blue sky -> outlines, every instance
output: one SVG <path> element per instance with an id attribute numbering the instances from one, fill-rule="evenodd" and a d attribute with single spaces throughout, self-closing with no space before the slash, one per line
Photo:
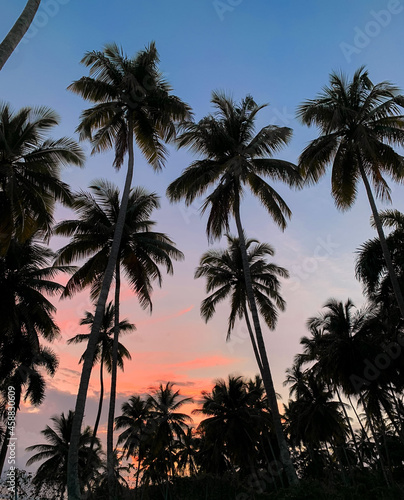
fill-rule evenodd
<path id="1" fill-rule="evenodd" d="M 178 95 L 192 106 L 197 120 L 211 111 L 209 102 L 212 89 L 226 90 L 238 100 L 250 93 L 258 103 L 271 103 L 258 116 L 258 128 L 270 123 L 294 128 L 293 140 L 277 157 L 296 162 L 303 147 L 316 136 L 316 130 L 302 127 L 294 118 L 296 108 L 303 100 L 313 98 L 327 82 L 332 69 L 352 75 L 360 65 L 366 65 L 374 82 L 389 80 L 404 88 L 404 70 L 401 39 L 404 16 L 404 4 L 398 0 L 315 1 L 207 0 L 147 1 L 43 0 L 33 27 L 0 73 L 0 96 L 15 108 L 45 104 L 55 109 L 61 116 L 61 123 L 52 136 L 74 136 L 80 112 L 89 105 L 65 89 L 69 84 L 87 73 L 79 61 L 87 50 L 101 50 L 105 43 L 117 42 L 130 57 L 154 39 L 160 54 L 162 70 Z M 206 326 L 199 317 L 199 305 L 205 294 L 203 282 L 192 278 L 200 256 L 208 247 L 204 231 L 206 220 L 199 217 L 197 203 L 187 209 L 182 205 L 171 206 L 164 197 L 166 186 L 194 159 L 187 151 L 172 151 L 164 171 L 156 176 L 137 152 L 134 183 L 160 193 L 163 210 L 156 214 L 158 229 L 170 235 L 185 254 L 186 261 L 175 265 L 175 275 L 164 280 L 163 290 L 156 291 L 152 318 L 139 310 L 129 293 L 123 302 L 122 313 L 138 325 L 138 332 L 126 341 L 135 358 L 121 379 L 119 404 L 133 392 L 140 392 L 168 377 L 182 384 L 184 394 L 198 396 L 200 388 L 208 388 L 212 379 L 236 372 L 250 376 L 256 372 L 250 347 L 242 325 L 237 325 L 233 342 L 225 343 L 227 305 L 218 308 L 216 316 Z M 297 192 L 281 185 L 276 186 L 292 209 L 293 217 L 284 234 L 277 228 L 256 201 L 246 196 L 242 214 L 248 236 L 270 243 L 276 249 L 275 262 L 289 269 L 292 278 L 282 286 L 287 308 L 274 332 L 266 332 L 267 347 L 277 389 L 287 401 L 287 390 L 282 387 L 285 371 L 298 351 L 300 337 L 305 334 L 305 320 L 317 313 L 329 297 L 345 300 L 350 296 L 358 306 L 362 304 L 361 289 L 354 277 L 355 251 L 366 239 L 375 235 L 369 224 L 370 211 L 364 191 L 360 188 L 356 205 L 347 213 L 337 212 L 330 194 L 330 182 L 328 174 L 318 185 Z M 72 408 L 78 380 L 77 361 L 82 348 L 67 347 L 63 341 L 79 331 L 78 322 L 84 310 L 91 308 L 85 294 L 75 300 L 58 304 L 63 340 L 55 347 L 61 358 L 61 371 L 50 384 L 47 403 L 38 410 L 23 409 L 19 422 L 22 438 L 19 453 L 21 465 L 26 458 L 23 448 L 35 443 L 49 416 Z M 105 177 L 121 185 L 125 172 L 116 173 L 111 166 L 111 154 L 89 157 L 85 169 L 68 168 L 62 176 L 74 189 L 85 188 L 94 178 Z M 0 39 L 4 36 L 25 5 L 25 0 L 4 2 L 0 23 Z M 92 382 L 87 418 L 91 425 L 98 387 L 96 377 Z M 392 186 L 394 207 L 404 211 L 402 186 Z M 66 209 L 59 209 L 57 219 L 70 216 Z M 55 249 L 61 242 L 53 241 Z"/>

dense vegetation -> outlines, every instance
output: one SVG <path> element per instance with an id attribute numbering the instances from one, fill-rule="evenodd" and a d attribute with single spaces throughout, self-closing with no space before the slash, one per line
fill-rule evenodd
<path id="1" fill-rule="evenodd" d="M 89 333 L 72 337 L 70 343 L 85 342 L 76 407 L 54 416 L 42 432 L 45 442 L 31 447 L 30 463 L 40 464 L 30 486 L 38 498 L 138 499 L 359 498 L 402 498 L 404 459 L 403 349 L 404 345 L 403 259 L 404 215 L 395 210 L 378 213 L 374 198 L 391 199 L 385 175 L 398 182 L 404 180 L 404 159 L 393 147 L 404 145 L 404 98 L 390 82 L 373 85 L 365 68 L 360 68 L 349 81 L 344 75 L 331 74 L 329 86 L 297 109 L 302 124 L 318 126 L 321 135 L 310 143 L 295 164 L 272 157 L 290 142 L 292 129 L 268 125 L 256 131 L 256 116 L 263 108 L 248 95 L 238 103 L 224 93 L 212 93 L 213 112 L 195 123 L 190 106 L 176 96 L 159 71 L 157 50 L 154 43 L 130 59 L 115 44 L 86 54 L 82 61 L 90 73 L 68 87 L 94 105 L 83 112 L 77 129 L 81 140 L 90 140 L 94 155 L 113 148 L 115 169 L 121 168 L 127 158 L 126 182 L 122 193 L 107 180 L 95 180 L 87 191 L 74 192 L 60 179 L 63 165 L 83 166 L 85 158 L 80 146 L 70 138 L 52 139 L 47 134 L 58 122 L 56 113 L 45 107 L 14 110 L 5 102 L 0 107 L 0 351 L 1 433 L 0 470 L 3 466 L 12 430 L 7 420 L 10 410 L 10 386 L 16 412 L 24 400 L 38 407 L 45 399 L 46 377 L 55 375 L 59 359 L 42 341 L 57 342 L 60 333 L 50 295 L 68 296 L 88 288 L 94 308 L 80 322 L 89 326 Z M 120 317 L 120 290 L 122 273 L 142 306 L 151 310 L 154 285 L 162 286 L 162 270 L 173 273 L 172 261 L 184 258 L 168 235 L 153 231 L 152 215 L 159 207 L 159 196 L 141 187 L 132 187 L 135 144 L 155 171 L 165 167 L 167 142 L 189 148 L 197 157 L 167 189 L 169 200 L 188 204 L 206 195 L 201 207 L 208 215 L 206 233 L 210 242 L 226 235 L 228 247 L 205 252 L 194 276 L 206 279 L 207 298 L 201 303 L 201 317 L 210 321 L 219 302 L 230 300 L 227 335 L 230 339 L 237 318 L 246 322 L 259 373 L 253 381 L 234 376 L 217 382 L 194 412 L 202 417 L 197 427 L 181 407 L 188 402 L 169 380 L 144 397 L 134 394 L 115 417 L 117 371 L 131 355 L 119 339 L 135 327 Z M 279 312 L 284 309 L 279 278 L 286 278 L 289 271 L 267 260 L 275 254 L 270 244 L 249 238 L 241 217 L 241 203 L 247 190 L 260 200 L 263 209 L 283 231 L 292 214 L 287 204 L 270 182 L 281 181 L 294 189 L 318 181 L 331 165 L 332 193 L 338 208 L 345 210 L 354 204 L 359 181 L 364 183 L 378 237 L 359 248 L 356 271 L 368 305 L 358 310 L 353 303 L 328 297 L 322 310 L 307 322 L 308 333 L 286 376 L 291 398 L 280 412 L 261 327 L 275 328 Z M 100 363 L 100 402 L 94 429 L 82 425 L 90 374 L 95 364 Z M 97 436 L 104 391 L 103 368 L 111 373 L 106 456 Z M 60 202 L 74 210 L 75 218 L 54 225 L 55 202 Z M 52 234 L 70 237 L 69 243 L 54 254 L 47 245 Z M 55 281 L 60 273 L 71 274 L 65 287 Z M 106 303 L 111 282 L 115 291 L 113 303 Z M 29 483 L 28 476 L 19 470 L 20 486 Z M 238 235 L 229 234 L 232 218 Z M 392 230 L 385 237 L 383 227 Z M 114 427 L 119 436 L 114 443 Z"/>

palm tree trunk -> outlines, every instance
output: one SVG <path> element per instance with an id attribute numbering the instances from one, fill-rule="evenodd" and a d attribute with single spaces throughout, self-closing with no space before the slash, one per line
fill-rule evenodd
<path id="1" fill-rule="evenodd" d="M 101 356 L 100 365 L 100 395 L 98 409 L 96 418 L 93 431 L 92 439 L 90 447 L 90 453 L 92 452 L 97 434 L 99 424 L 102 411 L 103 399 L 104 392 L 103 371 L 103 359 Z"/>
<path id="2" fill-rule="evenodd" d="M 39 7 L 41 0 L 28 0 L 26 5 L 23 11 L 0 45 L 0 70 L 1 70 L 29 28 Z"/>
<path id="3" fill-rule="evenodd" d="M 363 182 L 364 182 L 367 194 L 375 223 L 387 268 L 392 285 L 393 291 L 402 317 L 404 320 L 404 300 L 397 277 L 394 269 L 382 226 L 373 195 L 371 188 L 360 158 L 359 163 L 359 167 Z"/>
<path id="4" fill-rule="evenodd" d="M 253 349 L 260 373 L 262 373 L 263 369 L 261 360 L 259 354 L 256 342 L 253 331 L 251 327 L 251 326 L 248 314 L 246 304 L 244 306 L 244 311 L 245 309 L 244 315 L 246 322 L 247 327 L 250 337 Z"/>
<path id="5" fill-rule="evenodd" d="M 141 459 L 140 446 L 139 444 L 138 459 L 138 467 L 136 473 L 135 493 L 135 500 L 139 499 L 138 498 L 138 491 L 139 483 L 140 469 Z"/>
<path id="6" fill-rule="evenodd" d="M 344 413 L 345 417 L 346 420 L 349 427 L 352 438 L 356 452 L 362 468 L 364 467 L 363 461 L 360 452 L 356 438 L 348 415 L 346 409 L 339 392 L 337 388 L 336 389 L 336 393 L 339 401 Z"/>
<path id="7" fill-rule="evenodd" d="M 363 433 L 364 433 L 364 437 L 365 436 L 370 448 L 372 447 L 372 444 L 369 437 L 367 432 L 360 418 L 352 401 L 349 395 L 347 396 L 352 409 L 353 409 L 354 412 Z"/>
<path id="8" fill-rule="evenodd" d="M 114 334 L 112 351 L 111 384 L 108 419 L 107 430 L 107 472 L 109 496 L 109 500 L 116 500 L 116 487 L 114 471 L 114 453 L 113 440 L 114 422 L 116 397 L 117 375 L 118 339 L 119 341 L 119 325 L 120 277 L 120 261 L 118 257 L 116 264 L 115 277 L 114 321 Z"/>
<path id="9" fill-rule="evenodd" d="M 353 409 L 354 412 L 360 426 L 362 430 L 365 434 L 368 442 L 370 445 L 370 441 L 365 428 L 364 427 L 361 420 L 351 399 L 349 395 L 348 394 L 348 399 L 352 409 Z"/>
<path id="10" fill-rule="evenodd" d="M 391 407 L 390 409 L 385 401 L 381 401 L 382 406 L 394 428 L 396 432 L 397 436 L 402 443 L 404 444 L 403 436 L 401 431 L 391 411 Z"/>
<path id="11" fill-rule="evenodd" d="M 84 361 L 76 403 L 73 421 L 68 460 L 68 496 L 69 500 L 80 500 L 80 489 L 78 477 L 78 446 L 85 407 L 88 388 L 92 368 L 93 360 L 101 326 L 106 303 L 116 264 L 118 257 L 124 226 L 133 175 L 134 165 L 133 136 L 132 116 L 128 115 L 128 168 L 121 203 L 121 205 L 115 229 L 111 251 L 103 280 L 100 294 L 97 305 L 93 323 Z"/>
<path id="12" fill-rule="evenodd" d="M 100 369 L 100 395 L 97 413 L 91 440 L 89 452 L 89 456 L 91 456 L 93 451 L 96 439 L 99 424 L 102 411 L 103 397 L 104 392 L 103 373 L 103 357 L 101 354 Z M 88 477 L 89 472 L 90 472 L 89 468 L 91 467 L 91 463 L 87 461 L 84 477 Z"/>
<path id="13" fill-rule="evenodd" d="M 374 440 L 377 452 L 379 456 L 380 468 L 381 466 L 382 473 L 388 487 L 392 486 L 391 485 L 389 479 L 387 475 L 386 469 L 377 437 L 374 428 L 370 413 L 369 412 L 364 400 L 364 396 L 362 395 L 361 399 L 361 403 L 365 411 L 366 416 L 372 436 Z"/>
<path id="14" fill-rule="evenodd" d="M 402 438 L 404 438 L 403 431 L 402 419 L 400 415 L 400 405 L 395 393 L 394 388 L 393 388 L 391 383 L 388 383 L 387 386 L 390 391 L 391 394 L 394 401 L 394 405 L 395 405 L 399 428 L 399 434 L 400 434 Z"/>
<path id="15" fill-rule="evenodd" d="M 262 363 L 263 370 L 261 374 L 266 392 L 274 423 L 274 428 L 278 443 L 282 463 L 284 467 L 287 478 L 290 485 L 297 484 L 298 480 L 297 474 L 291 459 L 282 427 L 281 419 L 278 408 L 276 394 L 273 382 L 262 333 L 253 291 L 251 277 L 246 248 L 243 228 L 242 227 L 240 215 L 240 209 L 238 193 L 236 193 L 236 199 L 234 205 L 234 212 L 239 239 L 247 294 L 249 304 L 256 335 L 258 349 Z"/>
<path id="16" fill-rule="evenodd" d="M 1 450 L 0 453 L 0 476 L 1 476 L 3 469 L 7 452 L 7 448 L 9 440 L 10 434 L 10 428 L 7 424 L 6 430 L 2 444 Z"/>
<path id="17" fill-rule="evenodd" d="M 281 486 L 283 489 L 284 485 L 282 477 L 282 471 L 279 470 L 278 466 L 278 462 L 276 458 L 274 450 L 271 443 L 270 437 L 267 434 L 267 440 L 273 459 L 273 463 L 276 464 L 276 475 L 272 472 L 272 467 L 271 470 L 271 475 L 273 479 L 273 483 L 276 491 L 278 491 L 279 487 L 278 489 L 276 478 L 275 480 L 276 476 L 277 475 L 280 479 Z M 263 440 L 261 435 L 260 439 L 261 447 L 264 455 L 267 462 L 270 463 L 269 457 L 266 454 Z"/>

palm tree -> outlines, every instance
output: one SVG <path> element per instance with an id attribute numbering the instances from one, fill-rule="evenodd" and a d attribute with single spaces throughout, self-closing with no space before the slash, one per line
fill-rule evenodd
<path id="1" fill-rule="evenodd" d="M 114 336 L 112 352 L 111 387 L 107 442 L 107 455 L 110 459 L 112 478 L 113 440 L 113 427 L 115 404 L 119 323 L 120 270 L 122 266 L 131 286 L 136 293 L 141 306 L 151 310 L 152 306 L 151 298 L 152 282 L 156 280 L 161 287 L 162 275 L 159 269 L 160 264 L 164 265 L 168 273 L 173 273 L 171 258 L 182 259 L 184 255 L 176 249 L 173 243 L 165 234 L 152 231 L 155 222 L 150 219 L 152 212 L 160 206 L 158 196 L 141 188 L 131 190 L 127 206 L 126 217 L 115 267 Z M 73 240 L 58 251 L 57 263 L 66 263 L 84 257 L 90 257 L 73 275 L 66 285 L 64 297 L 91 285 L 91 296 L 95 301 L 100 293 L 103 278 L 112 249 L 115 229 L 118 222 L 120 210 L 120 199 L 118 187 L 105 181 L 97 181 L 91 187 L 92 193 L 81 192 L 75 196 L 73 204 L 79 219 L 63 221 L 55 227 L 55 234 L 71 236 Z M 87 356 L 89 346 L 86 350 Z"/>
<path id="2" fill-rule="evenodd" d="M 356 276 L 362 282 L 366 294 L 369 298 L 377 303 L 382 303 L 388 311 L 390 318 L 392 313 L 391 307 L 394 306 L 391 299 L 392 295 L 394 300 L 394 295 L 392 290 L 391 283 L 379 239 L 375 238 L 365 242 L 358 250 L 358 256 L 356 262 Z M 404 255 L 402 250 L 404 242 L 404 214 L 396 210 L 387 210 L 379 213 L 380 220 L 382 225 L 394 230 L 386 237 L 386 243 L 392 259 L 393 266 L 401 287 L 403 286 L 404 272 L 403 274 L 404 259 Z"/>
<path id="3" fill-rule="evenodd" d="M 240 469 L 244 473 L 254 473 L 255 469 L 254 460 L 257 456 L 260 443 L 260 437 L 271 424 L 270 416 L 266 405 L 262 403 L 259 388 L 252 380 L 248 382 L 240 376 L 229 376 L 227 381 L 222 379 L 216 380 L 215 385 L 211 393 L 204 391 L 202 408 L 193 411 L 208 417 L 201 421 L 198 430 L 202 433 L 205 451 L 202 446 L 202 453 L 209 451 L 209 444 L 212 452 L 211 461 L 217 466 L 228 461 L 233 471 Z M 222 457 L 217 456 L 218 450 Z"/>
<path id="4" fill-rule="evenodd" d="M 126 454 L 126 458 L 133 457 L 137 459 L 137 465 L 135 491 L 135 499 L 137 498 L 138 492 L 140 474 L 144 462 L 147 457 L 147 453 L 150 449 L 151 441 L 150 441 L 154 428 L 151 421 L 150 408 L 148 400 L 143 400 L 138 396 L 131 396 L 128 401 L 122 404 L 122 414 L 115 419 L 115 429 L 124 429 L 118 437 L 117 445 L 122 445 L 123 450 Z"/>
<path id="5" fill-rule="evenodd" d="M 114 306 L 110 301 L 105 310 L 97 348 L 94 357 L 94 364 L 100 362 L 100 394 L 97 414 L 93 431 L 93 440 L 92 444 L 94 443 L 98 428 L 102 410 L 104 390 L 103 375 L 104 365 L 110 374 L 113 366 L 113 346 L 114 324 Z M 123 344 L 118 343 L 117 354 L 117 365 L 123 372 L 124 364 L 124 358 L 131 360 L 130 353 Z M 119 321 L 119 333 L 128 333 L 135 330 L 135 326 L 126 320 Z M 83 342 L 88 342 L 89 334 L 79 334 L 67 340 L 68 344 L 75 344 Z M 80 325 L 92 325 L 94 320 L 94 315 L 86 310 L 85 317 L 80 320 Z M 84 352 L 79 361 L 81 363 L 84 359 Z"/>
<path id="6" fill-rule="evenodd" d="M 22 243 L 15 240 L 10 241 L 10 251 L 0 258 L 0 315 L 2 319 L 0 327 L 0 350 L 1 362 L 0 375 L 3 379 L 7 374 L 7 357 L 10 348 L 18 346 L 19 339 L 24 335 L 29 336 L 34 344 L 39 345 L 39 336 L 51 342 L 59 335 L 59 328 L 52 318 L 57 309 L 45 295 L 55 295 L 63 291 L 63 286 L 52 280 L 59 272 L 71 272 L 72 268 L 68 266 L 48 266 L 55 254 L 34 236 Z M 15 358 L 11 354 L 10 362 Z"/>
<path id="7" fill-rule="evenodd" d="M 246 292 L 254 326 L 258 349 L 263 369 L 261 373 L 274 417 L 275 429 L 281 452 L 281 458 L 287 472 L 288 481 L 294 485 L 297 481 L 296 472 L 291 461 L 283 433 L 272 377 L 260 325 L 251 279 L 243 229 L 240 214 L 240 202 L 246 185 L 251 189 L 278 225 L 283 229 L 291 212 L 284 200 L 261 176 L 296 186 L 300 184 L 300 176 L 294 164 L 286 161 L 270 158 L 270 156 L 288 142 L 291 136 L 291 129 L 268 125 L 255 134 L 255 124 L 256 114 L 265 106 L 258 106 L 251 96 L 247 96 L 239 105 L 226 95 L 214 92 L 212 102 L 217 108 L 215 115 L 209 115 L 197 123 L 185 122 L 182 126 L 183 133 L 178 139 L 179 147 L 188 146 L 195 152 L 201 154 L 202 158 L 195 161 L 186 169 L 181 176 L 169 185 L 167 193 L 172 202 L 184 199 L 188 205 L 212 187 L 215 187 L 203 204 L 202 213 L 210 209 L 207 226 L 207 236 L 211 239 L 220 237 L 225 232 L 229 232 L 229 220 L 231 215 L 235 217 L 246 284 Z"/>
<path id="8" fill-rule="evenodd" d="M 192 419 L 186 414 L 177 411 L 185 404 L 193 401 L 191 397 L 181 399 L 180 390 L 174 390 L 174 383 L 168 381 L 165 385 L 161 384 L 148 395 L 147 400 L 150 421 L 152 422 L 152 435 L 149 457 L 147 461 L 148 471 L 148 475 L 153 477 L 165 475 L 168 479 L 170 471 L 172 479 L 175 474 L 175 467 L 174 462 L 175 458 L 174 451 L 178 444 L 184 440 L 188 431 L 188 423 L 192 423 Z"/>
<path id="9" fill-rule="evenodd" d="M 200 446 L 200 438 L 194 428 L 190 427 L 186 430 L 186 434 L 182 438 L 182 442 L 180 443 L 179 450 L 177 457 L 179 471 L 186 475 L 193 475 L 197 474 L 198 470 L 197 461 L 197 456 L 199 452 Z"/>
<path id="10" fill-rule="evenodd" d="M 329 390 L 324 382 L 318 377 L 314 371 L 308 371 L 303 376 L 303 382 L 305 386 L 302 391 L 300 380 L 296 401 L 290 401 L 288 410 L 289 418 L 288 422 L 289 432 L 306 445 L 319 447 L 323 443 L 329 443 L 332 445 L 336 443 L 344 443 L 347 431 L 346 423 L 339 402 L 333 401 L 333 392 Z M 294 387 L 292 386 L 290 393 L 294 392 Z"/>
<path id="11" fill-rule="evenodd" d="M 119 455 L 117 450 L 114 450 L 113 458 L 114 462 L 114 476 L 118 498 L 127 498 L 129 491 L 129 484 L 127 479 L 133 466 L 131 463 L 124 465 L 121 460 L 122 456 Z M 89 499 L 99 500 L 108 499 L 108 467 L 107 463 L 103 463 L 101 472 L 97 480 L 95 487 L 93 487 Z"/>
<path id="12" fill-rule="evenodd" d="M 53 377 L 59 364 L 58 359 L 53 351 L 48 348 L 36 345 L 32 338 L 25 336 L 18 340 L 18 355 L 15 356 L 13 369 L 6 378 L 2 379 L 0 386 L 1 407 L 5 408 L 8 401 L 8 388 L 12 386 L 14 393 L 14 405 L 15 413 L 19 412 L 21 401 L 28 402 L 34 406 L 38 406 L 43 403 L 45 396 L 46 380 L 44 375 L 40 369 L 44 369 L 47 375 Z M 7 453 L 11 429 L 9 425 L 7 425 L 0 453 L 0 475 L 2 471 Z"/>
<path id="13" fill-rule="evenodd" d="M 46 296 L 59 293 L 64 287 L 53 280 L 57 273 L 69 270 L 66 266 L 48 267 L 54 253 L 32 237 L 23 243 L 11 239 L 8 253 L 0 258 L 0 315 L 1 319 L 0 332 L 0 389 L 6 401 L 7 386 L 14 386 L 16 406 L 18 410 L 23 393 L 35 406 L 41 404 L 44 397 L 45 379 L 39 370 L 42 366 L 49 375 L 54 375 L 57 365 L 57 358 L 51 350 L 40 345 L 41 336 L 48 341 L 54 340 L 59 334 L 59 329 L 53 318 L 56 309 Z M 0 454 L 0 470 L 2 469 L 7 448 L 8 434 L 6 434 Z"/>
<path id="14" fill-rule="evenodd" d="M 70 409 L 67 416 L 63 413 L 59 416 L 54 416 L 50 418 L 54 424 L 54 428 L 47 425 L 41 433 L 45 438 L 48 443 L 34 445 L 25 449 L 29 452 L 37 452 L 27 462 L 28 466 L 40 461 L 44 461 L 37 470 L 33 478 L 33 483 L 39 490 L 43 484 L 48 484 L 56 489 L 58 496 L 61 500 L 65 497 L 65 493 L 67 482 L 67 464 L 73 418 L 73 413 Z M 82 491 L 85 486 L 94 481 L 97 477 L 97 473 L 101 465 L 100 453 L 101 447 L 99 440 L 96 440 L 96 448 L 91 451 L 92 431 L 90 427 L 86 427 L 80 435 L 79 446 L 79 478 Z"/>
<path id="15" fill-rule="evenodd" d="M 335 458 L 340 462 L 342 477 L 345 478 L 343 459 L 349 466 L 353 465 L 349 460 L 346 446 L 347 424 L 342 411 L 341 403 L 333 400 L 334 395 L 322 378 L 315 370 L 308 370 L 301 375 L 294 370 L 289 373 L 289 377 L 294 383 L 289 393 L 296 392 L 297 396 L 296 400 L 289 400 L 288 406 L 285 406 L 285 412 L 286 426 L 291 442 L 300 449 L 300 456 L 305 455 L 301 448 L 303 443 L 310 459 L 310 466 L 305 468 L 306 475 L 312 469 L 316 475 L 321 475 L 328 461 L 328 468 L 331 474 L 334 467 L 332 462 Z M 297 385 L 293 372 L 298 375 Z M 333 454 L 331 460 L 329 447 L 331 447 Z M 356 455 L 351 453 L 355 461 Z"/>
<path id="16" fill-rule="evenodd" d="M 90 70 L 90 77 L 84 77 L 70 85 L 69 89 L 96 104 L 91 108 L 83 112 L 78 130 L 82 139 L 90 139 L 93 145 L 93 153 L 99 152 L 115 147 L 115 155 L 114 166 L 118 169 L 122 166 L 125 154 L 128 153 L 128 167 L 119 214 L 114 234 L 113 243 L 104 275 L 82 372 L 76 403 L 69 462 L 68 489 L 71 500 L 79 500 L 78 473 L 78 442 L 84 411 L 93 358 L 102 321 L 102 317 L 116 265 L 127 209 L 133 173 L 134 161 L 133 138 L 147 161 L 156 170 L 162 169 L 167 153 L 163 143 L 172 140 L 175 135 L 174 122 L 190 118 L 190 108 L 178 98 L 170 94 L 171 88 L 158 70 L 159 59 L 155 44 L 151 43 L 149 47 L 138 53 L 136 57 L 130 59 L 114 44 L 105 46 L 102 52 L 95 51 L 87 53 L 82 61 Z"/>
<path id="17" fill-rule="evenodd" d="M 286 378 L 283 384 L 284 386 L 289 385 L 289 395 L 294 396 L 298 399 L 305 397 L 307 393 L 308 395 L 307 377 L 306 373 L 301 371 L 301 365 L 298 363 L 294 363 L 292 367 L 286 370 Z"/>
<path id="18" fill-rule="evenodd" d="M 315 125 L 319 127 L 321 135 L 307 146 L 300 157 L 299 164 L 302 173 L 310 184 L 316 182 L 325 174 L 327 165 L 332 164 L 331 184 L 332 192 L 337 208 L 345 210 L 352 206 L 356 198 L 359 179 L 364 183 L 389 275 L 402 318 L 404 318 L 404 301 L 387 246 L 382 226 L 371 187 L 372 182 L 377 197 L 390 202 L 390 190 L 383 175 L 388 175 L 394 180 L 400 182 L 404 176 L 404 158 L 393 150 L 393 145 L 404 146 L 404 119 L 399 110 L 404 107 L 404 96 L 400 95 L 398 88 L 387 82 L 373 84 L 363 66 L 355 72 L 351 82 L 345 76 L 334 73 L 330 74 L 330 86 L 326 87 L 315 99 L 304 102 L 298 109 L 298 116 L 304 125 Z"/>
<path id="19" fill-rule="evenodd" d="M 201 315 L 207 322 L 215 312 L 217 304 L 231 295 L 231 311 L 228 322 L 227 338 L 229 341 L 237 317 L 245 319 L 250 336 L 254 352 L 260 371 L 262 371 L 262 364 L 248 315 L 247 306 L 247 295 L 239 239 L 226 234 L 228 245 L 228 249 L 224 251 L 220 250 L 210 250 L 201 257 L 200 264 L 195 272 L 195 278 L 206 277 L 206 292 L 212 292 L 201 304 Z M 265 257 L 274 255 L 274 249 L 269 244 L 261 244 L 255 239 L 246 239 L 245 242 L 254 296 L 258 304 L 259 310 L 265 322 L 270 329 L 275 329 L 278 313 L 277 309 L 284 311 L 285 303 L 279 292 L 280 285 L 278 277 L 288 277 L 288 272 L 283 268 L 266 261 Z"/>
<path id="20" fill-rule="evenodd" d="M 0 45 L 0 70 L 1 70 L 29 28 L 39 7 L 41 0 L 28 0 L 26 5 L 23 11 Z"/>
<path id="21" fill-rule="evenodd" d="M 85 155 L 75 141 L 65 137 L 57 140 L 45 138 L 49 130 L 59 124 L 59 117 L 54 111 L 46 107 L 31 108 L 26 107 L 14 113 L 8 104 L 2 103 L 0 107 L 0 221 L 0 256 L 5 254 L 13 237 L 21 242 L 30 237 L 39 229 L 45 231 L 49 237 L 53 219 L 55 200 L 68 204 L 71 200 L 69 186 L 60 180 L 60 167 L 67 164 L 83 165 Z"/>
<path id="22" fill-rule="evenodd" d="M 383 326 L 378 316 L 378 310 L 371 306 L 355 311 L 355 306 L 349 299 L 344 303 L 331 298 L 325 305 L 325 311 L 316 317 L 310 318 L 308 324 L 311 331 L 318 329 L 322 332 L 312 339 L 311 344 L 306 338 L 304 343 L 305 347 L 304 357 L 297 357 L 298 362 L 307 363 L 311 361 L 316 361 L 311 369 L 331 388 L 338 392 L 339 387 L 347 397 L 357 396 L 365 410 L 367 420 L 375 440 L 375 445 L 379 449 L 372 421 L 372 413 L 366 403 L 367 399 L 365 395 L 370 392 L 373 396 L 378 392 L 379 402 L 385 402 L 387 398 L 381 398 L 387 391 L 386 381 L 389 377 L 389 372 L 381 373 L 377 379 L 372 381 L 363 378 L 369 361 L 375 358 L 382 350 L 381 343 L 375 341 L 377 337 L 382 337 L 379 333 Z M 351 402 L 352 409 L 357 412 Z"/>

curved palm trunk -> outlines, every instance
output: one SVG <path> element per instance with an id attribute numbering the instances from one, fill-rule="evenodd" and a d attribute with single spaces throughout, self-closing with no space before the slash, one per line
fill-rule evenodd
<path id="1" fill-rule="evenodd" d="M 349 427 L 352 438 L 356 452 L 362 468 L 364 467 L 364 464 L 362 458 L 356 438 L 348 415 L 340 394 L 338 388 L 336 388 L 336 393 L 339 401 L 344 413 L 345 418 Z M 346 455 L 345 448 L 344 450 L 344 451 Z"/>
<path id="2" fill-rule="evenodd" d="M 73 421 L 68 460 L 68 496 L 69 500 L 80 500 L 80 489 L 78 475 L 78 449 L 81 427 L 85 409 L 86 399 L 93 361 L 95 351 L 103 318 L 103 315 L 119 252 L 120 245 L 123 232 L 134 167 L 133 136 L 132 120 L 130 116 L 128 118 L 128 167 L 120 209 L 115 229 L 111 252 L 108 261 L 96 310 L 84 361 L 76 403 Z"/>
<path id="3" fill-rule="evenodd" d="M 136 473 L 135 493 L 135 500 L 139 499 L 138 498 L 139 483 L 141 462 L 141 457 L 142 457 L 140 449 L 140 445 L 139 444 L 138 459 L 138 465 Z"/>
<path id="4" fill-rule="evenodd" d="M 89 456 L 91 456 L 95 443 L 98 429 L 101 415 L 102 411 L 103 397 L 104 393 L 103 372 L 103 359 L 101 356 L 100 369 L 100 395 L 97 413 L 91 440 L 89 452 Z M 86 465 L 85 477 L 88 477 L 88 473 L 90 472 L 91 463 L 89 461 Z"/>
<path id="5" fill-rule="evenodd" d="M 100 366 L 100 395 L 98 409 L 96 418 L 93 431 L 92 439 L 90 447 L 90 452 L 92 452 L 97 434 L 99 424 L 102 411 L 103 399 L 104 392 L 103 371 L 103 359 L 101 359 Z"/>
<path id="6" fill-rule="evenodd" d="M 114 470 L 114 457 L 113 436 L 116 396 L 117 374 L 118 340 L 119 338 L 119 311 L 120 289 L 120 263 L 118 258 L 116 263 L 115 278 L 114 320 L 114 334 L 112 352 L 111 388 L 110 393 L 109 409 L 107 431 L 107 463 L 108 495 L 110 500 L 116 500 L 116 486 Z"/>
<path id="7" fill-rule="evenodd" d="M 246 303 L 244 307 L 245 310 L 244 315 L 246 322 L 247 327 L 250 337 L 253 349 L 260 373 L 262 373 L 263 369 L 261 359 L 258 350 L 256 342 L 249 318 L 247 310 Z"/>
<path id="8" fill-rule="evenodd" d="M 391 411 L 391 409 L 386 402 L 387 401 L 381 400 L 381 404 L 388 417 L 394 428 L 396 432 L 397 436 L 402 443 L 404 443 L 404 441 L 402 433 Z"/>
<path id="9" fill-rule="evenodd" d="M 7 452 L 7 448 L 10 436 L 10 427 L 6 425 L 6 430 L 3 441 L 0 453 L 0 476 L 1 476 L 3 469 Z"/>
<path id="10" fill-rule="evenodd" d="M 353 409 L 354 412 L 358 422 L 365 437 L 367 442 L 368 442 L 370 449 L 372 446 L 372 444 L 369 437 L 367 432 L 360 418 L 352 401 L 349 395 L 347 396 L 352 409 Z"/>
<path id="11" fill-rule="evenodd" d="M 404 320 L 404 300 L 392 262 L 390 253 L 386 241 L 383 229 L 372 192 L 371 188 L 362 164 L 360 159 L 359 164 L 360 172 L 364 183 L 374 219 L 386 265 L 392 285 L 393 291 L 402 317 Z"/>
<path id="12" fill-rule="evenodd" d="M 28 0 L 26 5 L 23 11 L 0 45 L 0 70 L 1 70 L 29 28 L 39 7 L 41 0 Z"/>
<path id="13" fill-rule="evenodd" d="M 284 467 L 287 478 L 290 485 L 297 484 L 298 480 L 297 474 L 291 459 L 282 427 L 281 419 L 278 408 L 276 395 L 261 329 L 256 305 L 253 290 L 243 230 L 240 217 L 239 197 L 236 197 L 234 212 L 238 233 L 242 258 L 246 289 L 249 304 L 256 335 L 258 349 L 262 364 L 262 372 L 261 374 L 266 392 L 274 423 L 274 428 L 280 452 L 281 461 Z"/>
<path id="14" fill-rule="evenodd" d="M 396 409 L 396 413 L 398 421 L 398 432 L 402 439 L 401 439 L 403 442 L 404 438 L 404 432 L 402 419 L 400 415 L 400 405 L 393 388 L 391 383 L 388 383 L 387 386 L 394 401 L 394 404 Z"/>
<path id="15" fill-rule="evenodd" d="M 379 461 L 383 476 L 388 487 L 392 486 L 391 485 L 387 474 L 386 469 L 379 444 L 370 414 L 364 400 L 364 395 L 362 395 L 361 402 L 362 405 L 365 411 L 366 416 L 372 436 L 373 437 L 377 452 L 379 456 Z"/>

